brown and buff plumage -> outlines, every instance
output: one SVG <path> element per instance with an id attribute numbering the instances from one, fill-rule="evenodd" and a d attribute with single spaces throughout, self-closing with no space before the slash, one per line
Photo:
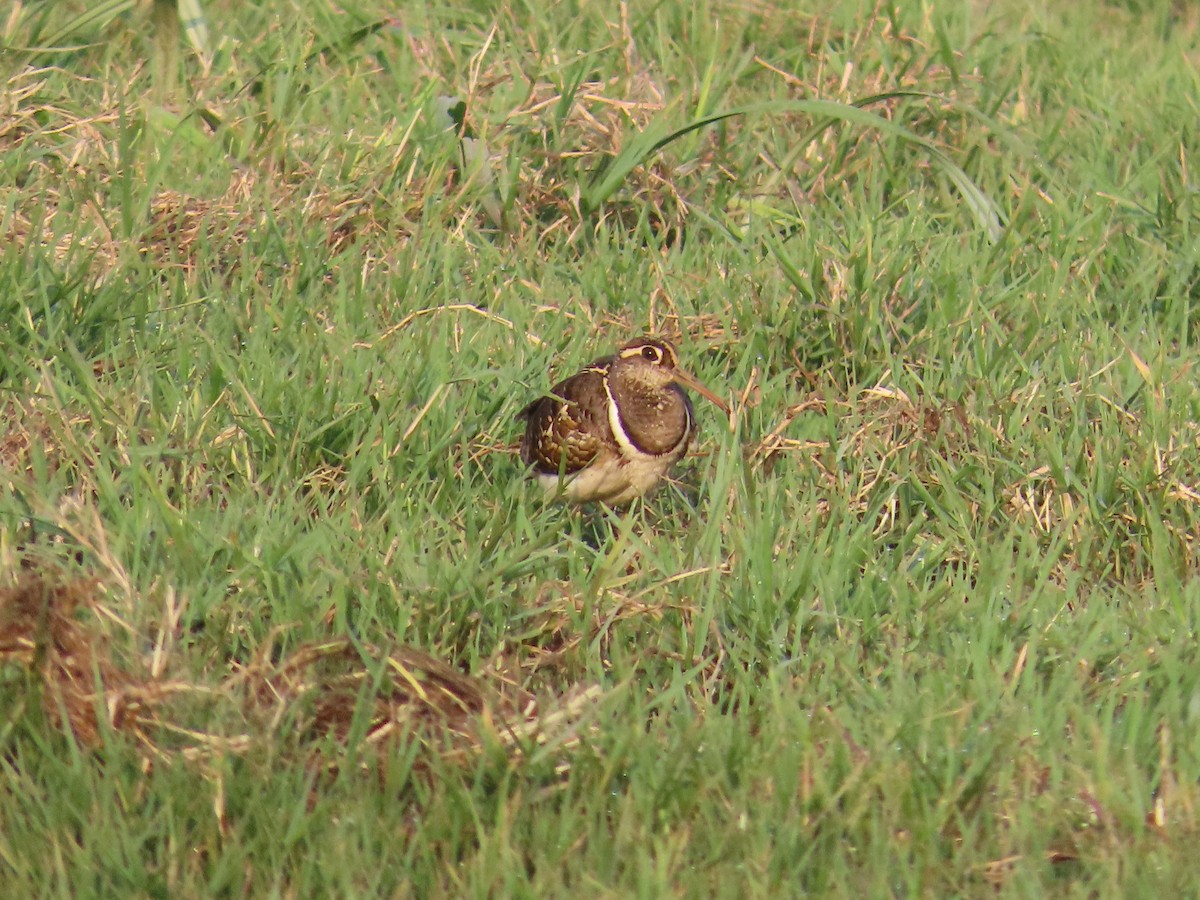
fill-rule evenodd
<path id="1" fill-rule="evenodd" d="M 654 488 L 674 463 L 684 456 L 696 430 L 692 403 L 680 384 L 686 384 L 725 409 L 725 404 L 692 376 L 679 368 L 675 347 L 664 341 L 646 338 L 622 346 L 615 355 L 599 358 L 578 373 L 556 384 L 548 396 L 537 399 L 519 413 L 526 424 L 520 455 L 549 495 L 561 495 L 579 504 L 594 501 L 620 507 Z"/>

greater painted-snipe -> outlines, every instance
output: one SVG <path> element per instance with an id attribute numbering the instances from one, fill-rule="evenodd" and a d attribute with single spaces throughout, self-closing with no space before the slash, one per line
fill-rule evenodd
<path id="1" fill-rule="evenodd" d="M 600 358 L 553 387 L 549 394 L 530 403 L 518 415 L 527 422 L 520 455 L 549 495 L 561 495 L 577 504 L 595 501 L 611 506 L 623 506 L 654 488 L 674 463 L 684 456 L 696 430 L 693 406 L 682 386 L 690 387 L 728 413 L 727 404 L 680 366 L 675 346 L 663 340 L 643 338 L 624 345 L 613 355 Z"/>

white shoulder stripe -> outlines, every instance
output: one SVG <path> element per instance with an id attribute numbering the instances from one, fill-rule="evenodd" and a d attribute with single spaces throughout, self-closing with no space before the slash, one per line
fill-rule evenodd
<path id="1" fill-rule="evenodd" d="M 624 456 L 637 459 L 654 459 L 653 455 L 647 454 L 640 450 L 630 439 L 626 433 L 621 419 L 617 403 L 612 393 L 609 378 L 604 378 L 603 383 L 607 401 L 607 413 L 610 429 Z"/>

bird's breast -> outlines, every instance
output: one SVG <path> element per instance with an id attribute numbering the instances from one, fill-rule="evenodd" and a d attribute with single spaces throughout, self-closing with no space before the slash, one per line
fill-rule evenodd
<path id="1" fill-rule="evenodd" d="M 685 393 L 675 385 L 653 390 L 642 390 L 635 386 L 626 386 L 615 380 L 610 383 L 610 421 L 614 434 L 635 455 L 679 457 L 684 452 L 692 429 L 692 416 L 691 405 Z"/>

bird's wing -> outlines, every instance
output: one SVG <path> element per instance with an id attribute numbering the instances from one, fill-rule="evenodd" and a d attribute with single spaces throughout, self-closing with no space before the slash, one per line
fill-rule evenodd
<path id="1" fill-rule="evenodd" d="M 583 469 L 614 443 L 607 416 L 608 398 L 603 382 L 605 369 L 598 367 L 589 367 L 556 385 L 548 396 L 542 397 L 525 407 L 520 414 L 527 422 L 521 449 L 521 459 L 541 472 L 572 474 Z"/>

